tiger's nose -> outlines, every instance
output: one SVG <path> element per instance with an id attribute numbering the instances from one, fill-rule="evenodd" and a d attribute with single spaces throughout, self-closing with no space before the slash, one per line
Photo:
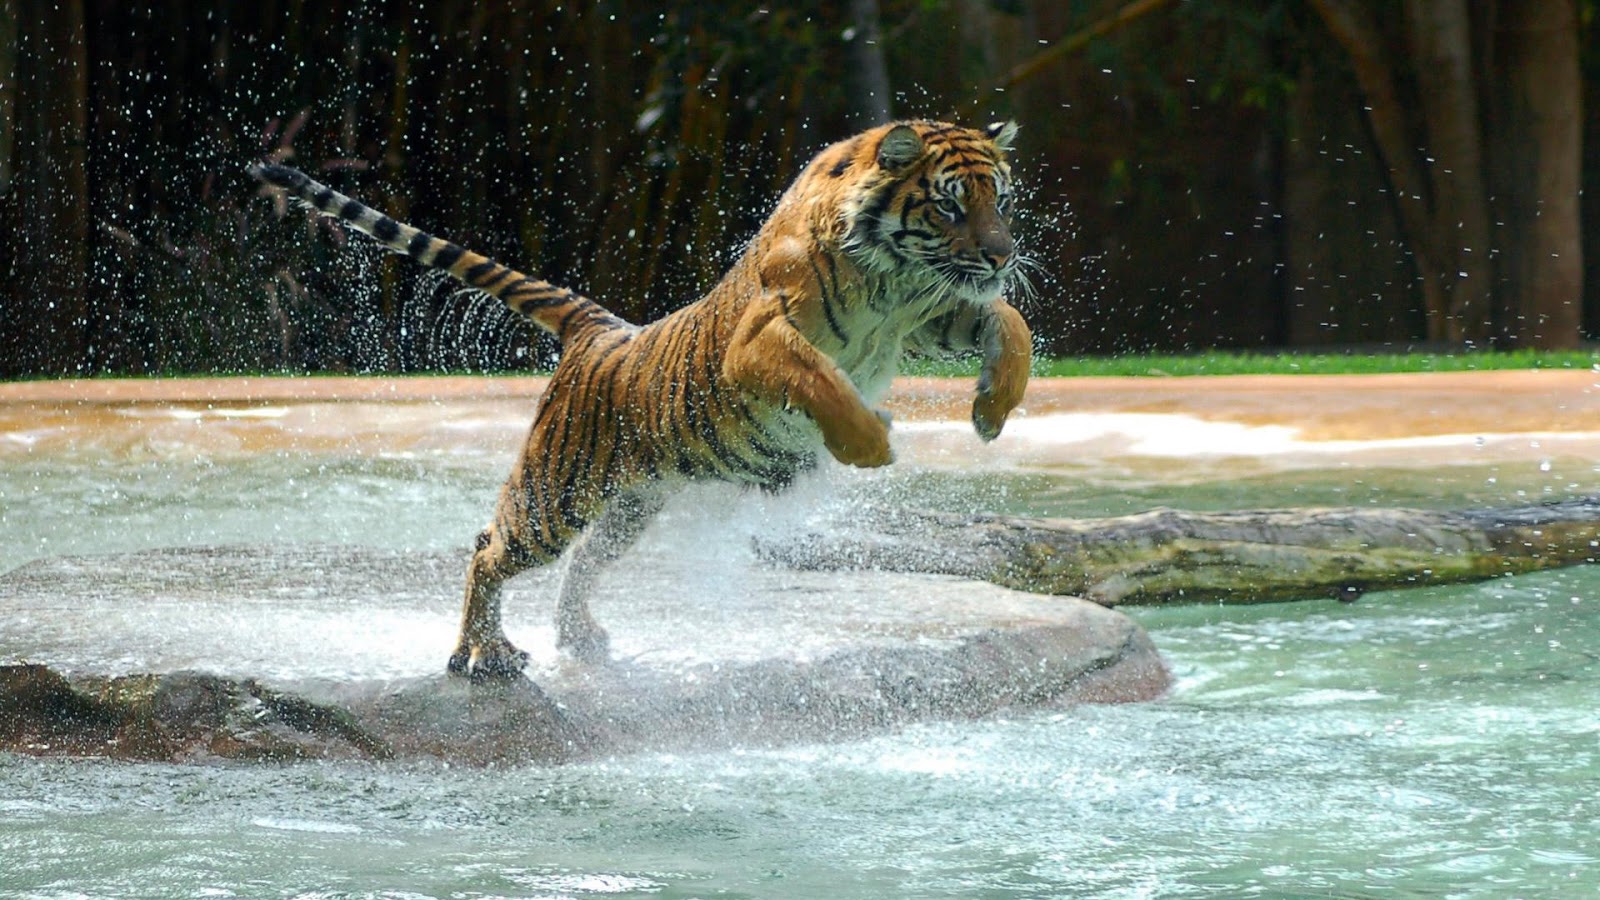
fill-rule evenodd
<path id="1" fill-rule="evenodd" d="M 980 237 L 979 250 L 984 259 L 997 271 L 1003 268 L 1015 253 L 1015 244 L 1008 232 L 1002 228 L 996 228 L 988 231 Z"/>

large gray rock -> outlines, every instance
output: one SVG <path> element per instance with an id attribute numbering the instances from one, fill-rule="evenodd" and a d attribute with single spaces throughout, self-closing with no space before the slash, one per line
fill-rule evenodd
<path id="1" fill-rule="evenodd" d="M 611 577 L 595 603 L 597 617 L 612 631 L 615 659 L 603 667 L 576 666 L 554 655 L 547 626 L 556 572 L 519 580 L 507 598 L 508 632 L 535 655 L 529 678 L 506 684 L 470 684 L 441 674 L 455 627 L 455 598 L 464 560 L 450 554 L 420 556 L 345 547 L 277 547 L 191 549 L 37 561 L 0 577 L 0 659 L 44 663 L 0 668 L 0 746 L 25 752 L 106 755 L 146 759 L 440 758 L 476 762 L 508 760 L 559 761 L 622 752 L 819 741 L 870 734 L 919 720 L 965 718 L 1030 707 L 1150 699 L 1167 688 L 1167 672 L 1142 628 L 1115 611 L 1071 598 L 1041 597 L 950 577 L 875 573 L 796 573 L 751 568 L 723 581 L 670 571 L 645 586 Z"/>

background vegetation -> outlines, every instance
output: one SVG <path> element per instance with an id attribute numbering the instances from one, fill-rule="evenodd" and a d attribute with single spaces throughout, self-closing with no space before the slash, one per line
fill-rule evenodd
<path id="1" fill-rule="evenodd" d="M 551 352 L 500 309 L 260 195 L 243 169 L 255 157 L 283 158 L 398 217 L 585 291 L 637 321 L 687 303 L 717 277 L 807 158 L 823 145 L 890 116 L 952 117 L 975 124 L 1015 116 L 1023 126 L 1018 168 L 1029 189 L 1021 233 L 1049 276 L 1025 311 L 1052 355 L 1349 346 L 1377 349 L 1571 348 L 1600 335 L 1600 279 L 1583 277 L 1597 250 L 1581 223 L 1600 170 L 1581 150 L 1597 129 L 1595 32 L 1588 0 L 1135 0 L 803 0 L 790 4 L 521 0 L 384 4 L 362 0 L 198 2 L 187 0 L 0 0 L 0 272 L 7 327 L 0 332 L 0 376 L 279 369 L 392 371 L 530 366 Z"/>

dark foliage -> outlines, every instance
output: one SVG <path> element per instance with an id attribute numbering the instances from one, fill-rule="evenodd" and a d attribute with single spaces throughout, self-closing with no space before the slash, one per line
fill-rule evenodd
<path id="1" fill-rule="evenodd" d="M 244 171 L 253 158 L 283 159 L 399 218 L 590 294 L 632 320 L 650 320 L 696 297 L 727 265 L 810 153 L 856 128 L 852 3 L 812 0 L 752 10 L 747 4 L 448 0 L 390 7 L 351 0 L 186 3 L 175 0 L 0 0 L 0 92 L 0 257 L 12 261 L 0 297 L 17 325 L 0 336 L 0 376 L 261 370 L 501 369 L 541 364 L 553 351 L 505 311 L 263 196 Z M 1148 16 L 1004 93 L 989 88 L 1020 59 L 1122 7 L 1118 2 L 1029 3 L 974 0 L 879 0 L 878 13 L 894 114 L 1021 120 L 1020 169 L 1031 190 L 1022 231 L 1041 272 L 1023 306 L 1050 353 L 1251 347 L 1347 340 L 1402 345 L 1423 336 L 1414 273 L 1386 218 L 1383 170 L 1369 154 L 1348 72 L 1299 4 L 1259 0 L 1193 0 Z M 1361 282 L 1356 292 L 1286 268 L 1306 255 L 1298 240 Z M 1340 169 L 1293 152 L 1296 141 L 1331 141 L 1361 163 Z M 1324 191 L 1294 188 L 1335 183 L 1374 211 L 1325 231 L 1349 205 Z M 1300 314 L 1307 289 L 1325 306 Z M 1323 134 L 1298 132 L 1326 120 Z"/>

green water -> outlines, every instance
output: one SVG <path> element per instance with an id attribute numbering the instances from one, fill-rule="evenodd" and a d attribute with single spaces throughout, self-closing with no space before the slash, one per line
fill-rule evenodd
<path id="1" fill-rule="evenodd" d="M 1000 720 L 925 725 L 861 742 L 688 755 L 642 755 L 558 768 L 465 769 L 437 764 L 320 764 L 182 767 L 0 757 L 0 897 L 1237 897 L 1568 897 L 1600 892 L 1600 566 L 1458 587 L 1370 595 L 1352 606 L 1319 600 L 1263 607 L 1194 607 L 1137 613 L 1169 660 L 1177 682 L 1169 698 L 1150 704 L 1031 712 Z M 226 460 L 12 459 L 0 465 L 0 569 L 42 556 L 192 544 L 313 541 L 433 549 L 464 545 L 487 513 L 504 460 L 456 456 L 348 459 L 288 454 Z M 1035 513 L 1116 514 L 1159 504 L 1204 508 L 1314 504 L 1513 502 L 1558 492 L 1577 476 L 1528 471 L 1307 472 L 1172 486 L 1021 473 L 971 479 L 907 468 L 798 491 L 796 503 L 825 505 L 884 499 Z"/>

